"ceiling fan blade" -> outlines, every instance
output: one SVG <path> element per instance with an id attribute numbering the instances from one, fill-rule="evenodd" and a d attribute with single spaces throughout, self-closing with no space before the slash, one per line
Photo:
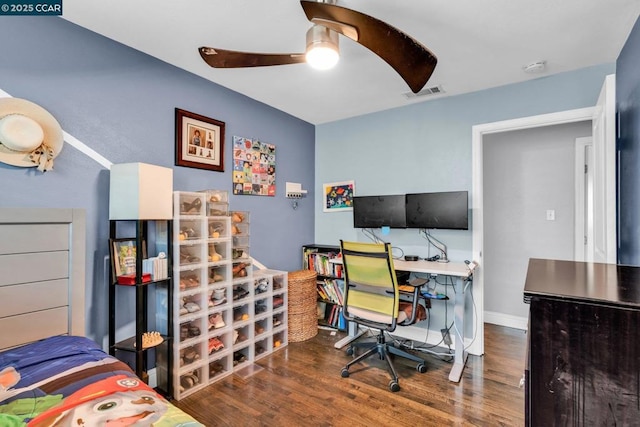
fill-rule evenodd
<path id="1" fill-rule="evenodd" d="M 292 64 L 305 62 L 305 53 L 277 54 L 257 53 L 234 51 L 208 47 L 200 47 L 199 52 L 204 61 L 213 68 L 233 68 L 254 67 L 280 65 Z"/>
<path id="2" fill-rule="evenodd" d="M 416 40 L 392 26 L 380 20 L 356 11 L 332 4 L 306 0 L 301 0 L 301 4 L 308 19 L 312 22 L 326 26 L 352 39 L 366 47 L 385 61 L 404 79 L 414 93 L 419 92 L 424 86 L 431 76 L 437 63 L 437 58 L 425 47 Z M 358 38 L 354 38 L 354 30 Z M 348 30 L 343 30 L 345 25 Z"/>

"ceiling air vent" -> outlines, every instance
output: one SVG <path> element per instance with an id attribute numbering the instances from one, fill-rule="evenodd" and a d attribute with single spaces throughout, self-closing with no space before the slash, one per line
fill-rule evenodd
<path id="1" fill-rule="evenodd" d="M 407 99 L 411 99 L 419 97 L 435 95 L 437 95 L 445 93 L 445 92 L 441 85 L 435 85 L 437 86 L 428 87 L 424 88 L 424 89 L 417 93 L 410 92 L 404 93 L 404 95 Z"/>

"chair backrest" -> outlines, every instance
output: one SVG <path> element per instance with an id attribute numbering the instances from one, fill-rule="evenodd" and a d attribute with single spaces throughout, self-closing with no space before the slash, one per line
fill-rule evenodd
<path id="1" fill-rule="evenodd" d="M 391 331 L 395 329 L 399 303 L 398 285 L 393 263 L 390 243 L 381 244 L 354 242 L 347 242 L 340 240 L 345 282 L 343 315 L 349 320 L 364 324 L 372 327 Z"/>

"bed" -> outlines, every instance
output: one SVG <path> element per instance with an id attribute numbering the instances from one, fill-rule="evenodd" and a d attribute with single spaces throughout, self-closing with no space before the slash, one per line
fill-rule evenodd
<path id="1" fill-rule="evenodd" d="M 85 215 L 82 209 L 12 209 L 2 208 L 0 212 L 0 302 L 0 371 L 0 427 L 19 426 L 72 426 L 76 427 L 103 426 L 203 426 L 199 422 L 177 408 L 138 378 L 126 364 L 104 352 L 98 344 L 85 336 L 84 275 L 85 257 Z"/>

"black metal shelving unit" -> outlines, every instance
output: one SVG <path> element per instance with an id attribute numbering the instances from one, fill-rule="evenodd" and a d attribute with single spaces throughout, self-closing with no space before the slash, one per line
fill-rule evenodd
<path id="1" fill-rule="evenodd" d="M 172 220 L 110 220 L 109 244 L 111 248 L 113 239 L 131 238 L 136 244 L 136 267 L 135 284 L 130 285 L 120 284 L 114 274 L 113 268 L 109 268 L 109 353 L 130 364 L 138 377 L 148 382 L 148 370 L 156 367 L 156 390 L 169 398 L 173 395 L 171 376 L 173 367 L 172 342 L 173 325 L 172 246 Z M 152 246 L 157 253 L 159 246 L 165 246 L 168 278 L 143 282 L 143 261 L 145 250 Z M 134 299 L 135 335 L 123 338 L 117 336 L 116 329 L 122 325 L 117 323 L 119 316 L 125 316 L 124 310 L 130 310 L 131 304 L 124 304 L 119 310 L 117 297 L 120 292 L 125 293 Z M 164 341 L 155 347 L 143 348 L 142 341 L 143 334 L 150 331 L 160 331 Z M 167 225 L 163 228 L 166 236 L 158 238 L 160 223 Z M 166 313 L 158 312 L 164 300 Z M 123 235 L 130 232 L 136 236 Z M 116 254 L 111 253 L 112 258 Z"/>

